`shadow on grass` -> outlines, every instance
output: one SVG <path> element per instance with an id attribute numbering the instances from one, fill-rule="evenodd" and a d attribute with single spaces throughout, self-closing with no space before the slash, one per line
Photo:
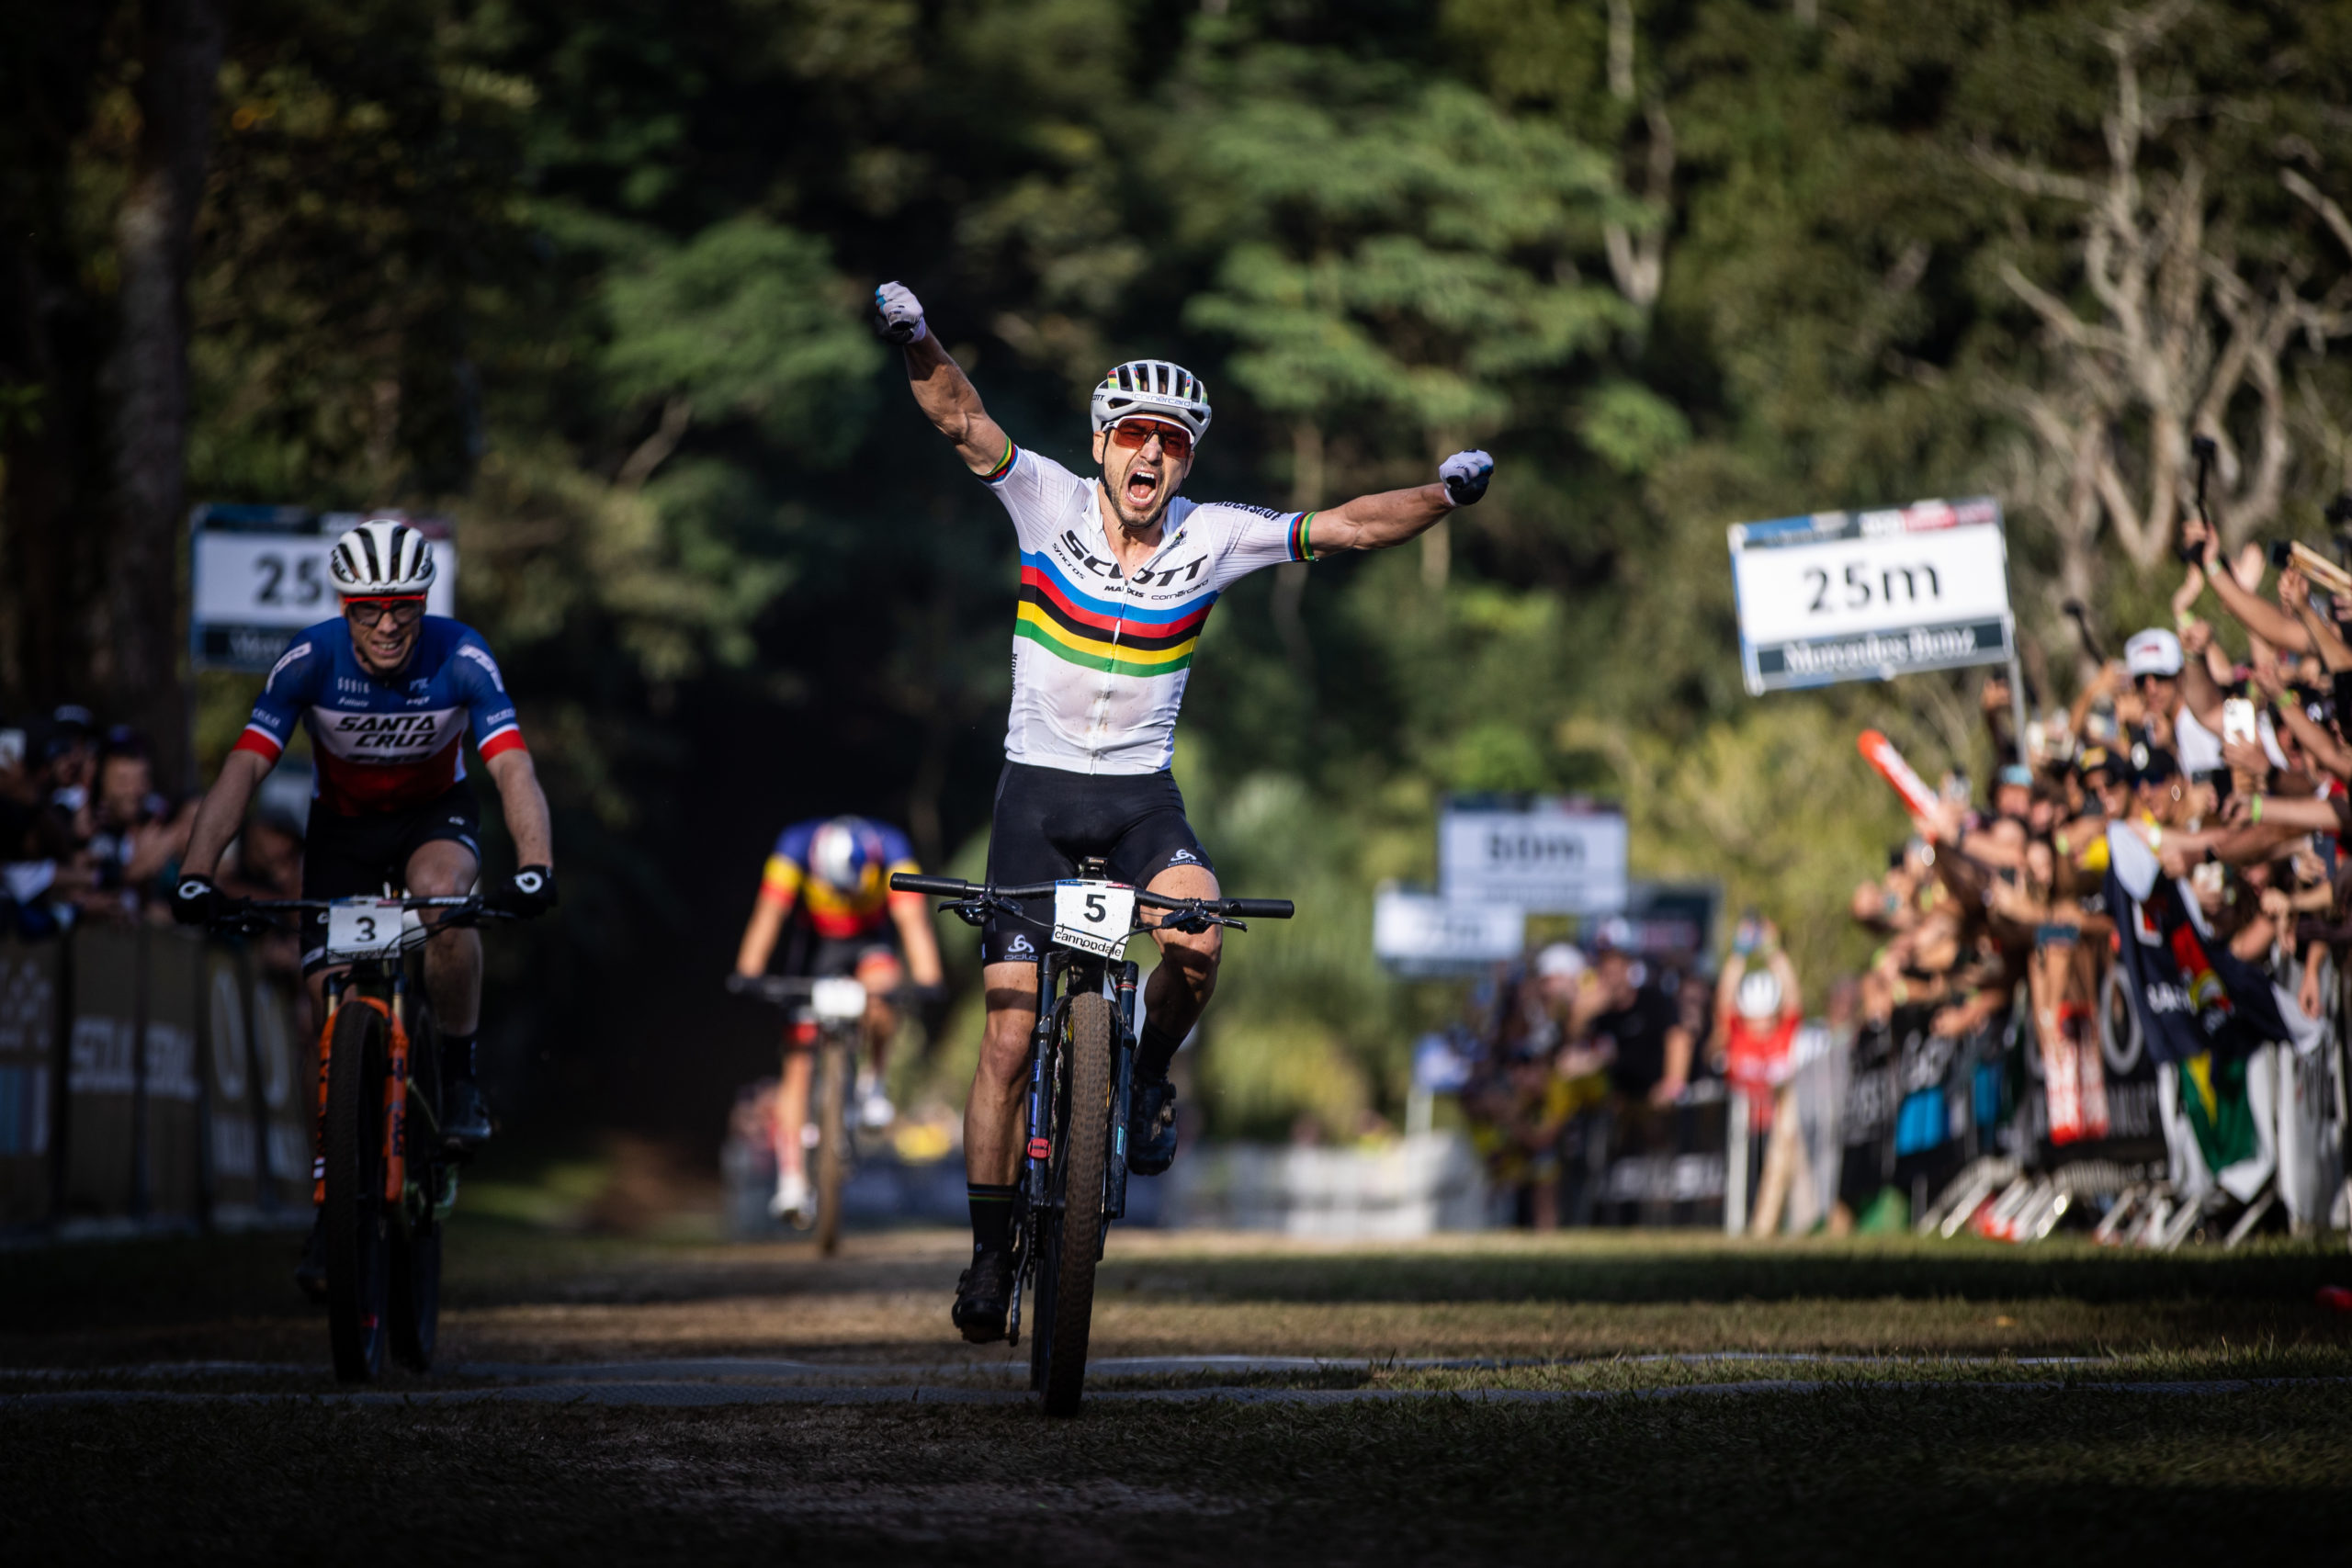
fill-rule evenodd
<path id="1" fill-rule="evenodd" d="M 2209 1249 L 2166 1255 L 2104 1250 L 2071 1243 L 2029 1249 L 1963 1242 L 1809 1243 L 1708 1248 L 1665 1241 L 1650 1246 L 1622 1233 L 1604 1241 L 1555 1245 L 1526 1253 L 1430 1250 L 1390 1254 L 1149 1258 L 1105 1262 L 1105 1290 L 1214 1300 L 1419 1303 L 1521 1302 L 1641 1303 L 1906 1299 L 2003 1302 L 2064 1297 L 2086 1302 L 2311 1300 L 2320 1285 L 2352 1280 L 2352 1263 L 2336 1239 L 2324 1245 L 2280 1243 L 2233 1253 Z"/>

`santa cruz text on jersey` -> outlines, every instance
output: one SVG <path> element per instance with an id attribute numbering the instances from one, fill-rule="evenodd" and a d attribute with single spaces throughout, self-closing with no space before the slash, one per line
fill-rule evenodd
<path id="1" fill-rule="evenodd" d="M 340 816 L 396 810 L 437 797 L 464 777 L 461 748 L 469 726 L 485 760 L 523 744 L 513 705 L 495 660 L 477 632 L 453 619 L 427 615 L 411 660 L 398 675 L 380 681 L 363 671 L 353 649 L 348 624 L 340 618 L 317 624 L 299 635 L 275 666 L 236 749 L 254 751 L 274 762 L 299 721 L 312 734 L 320 804 Z"/>

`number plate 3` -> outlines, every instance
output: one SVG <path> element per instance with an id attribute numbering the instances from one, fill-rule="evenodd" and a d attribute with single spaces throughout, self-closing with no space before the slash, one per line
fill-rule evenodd
<path id="1" fill-rule="evenodd" d="M 1056 883 L 1054 942 L 1108 958 L 1120 957 L 1133 929 L 1136 890 L 1128 886 L 1104 881 L 1064 880 Z"/>
<path id="2" fill-rule="evenodd" d="M 326 957 L 332 962 L 375 958 L 399 953 L 403 923 L 403 910 L 399 900 L 356 898 L 336 901 L 329 908 Z"/>

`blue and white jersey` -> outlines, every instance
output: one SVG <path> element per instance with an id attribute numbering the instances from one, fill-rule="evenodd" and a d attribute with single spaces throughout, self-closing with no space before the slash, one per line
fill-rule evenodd
<path id="1" fill-rule="evenodd" d="M 469 726 L 484 761 L 524 744 L 498 666 L 479 633 L 453 619 L 427 615 L 406 668 L 387 682 L 368 674 L 357 661 L 347 622 L 340 617 L 316 624 L 297 636 L 275 665 L 237 747 L 277 761 L 299 721 L 310 729 L 317 772 L 317 798 L 327 809 L 343 816 L 397 810 L 433 799 L 465 777 L 460 748 Z"/>

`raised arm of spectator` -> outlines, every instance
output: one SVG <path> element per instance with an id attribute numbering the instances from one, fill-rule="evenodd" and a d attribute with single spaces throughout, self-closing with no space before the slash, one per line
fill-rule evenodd
<path id="1" fill-rule="evenodd" d="M 2207 729 L 2217 734 L 2222 729 L 2222 706 L 2225 694 L 2208 663 L 2207 655 L 2212 645 L 2213 636 L 2211 623 L 2191 620 L 2179 634 L 2184 655 L 2179 690 L 2185 705 Z"/>
<path id="2" fill-rule="evenodd" d="M 2256 681 L 2275 701 L 2273 709 L 2314 764 L 2338 779 L 2352 779 L 2352 750 L 2338 739 L 2333 730 L 2313 721 L 2300 704 L 2287 697 L 2283 682 L 2275 666 L 2256 666 Z"/>
<path id="3" fill-rule="evenodd" d="M 2120 660 L 2109 660 L 2083 688 L 2071 706 L 2069 735 L 2084 736 L 2090 709 L 2102 698 L 2111 699 L 2119 693 L 2129 689 L 2130 683 L 2126 668 Z"/>
<path id="4" fill-rule="evenodd" d="M 2300 653 L 2312 651 L 2311 637 L 2293 615 L 2268 603 L 2239 582 L 2223 559 L 2220 544 L 2193 518 L 2184 525 L 2184 536 L 2201 549 L 2202 574 L 2229 614 L 2250 632 L 2278 648 Z M 2280 585 L 2282 595 L 2286 586 L 2283 574 Z"/>
<path id="5" fill-rule="evenodd" d="M 2310 601 L 2309 583 L 2301 572 L 2290 569 L 2281 572 L 2278 586 L 2280 600 L 2309 636 L 2304 651 L 2315 651 L 2330 673 L 2352 668 L 2352 648 L 2347 648 L 2336 627 L 2316 613 Z"/>

